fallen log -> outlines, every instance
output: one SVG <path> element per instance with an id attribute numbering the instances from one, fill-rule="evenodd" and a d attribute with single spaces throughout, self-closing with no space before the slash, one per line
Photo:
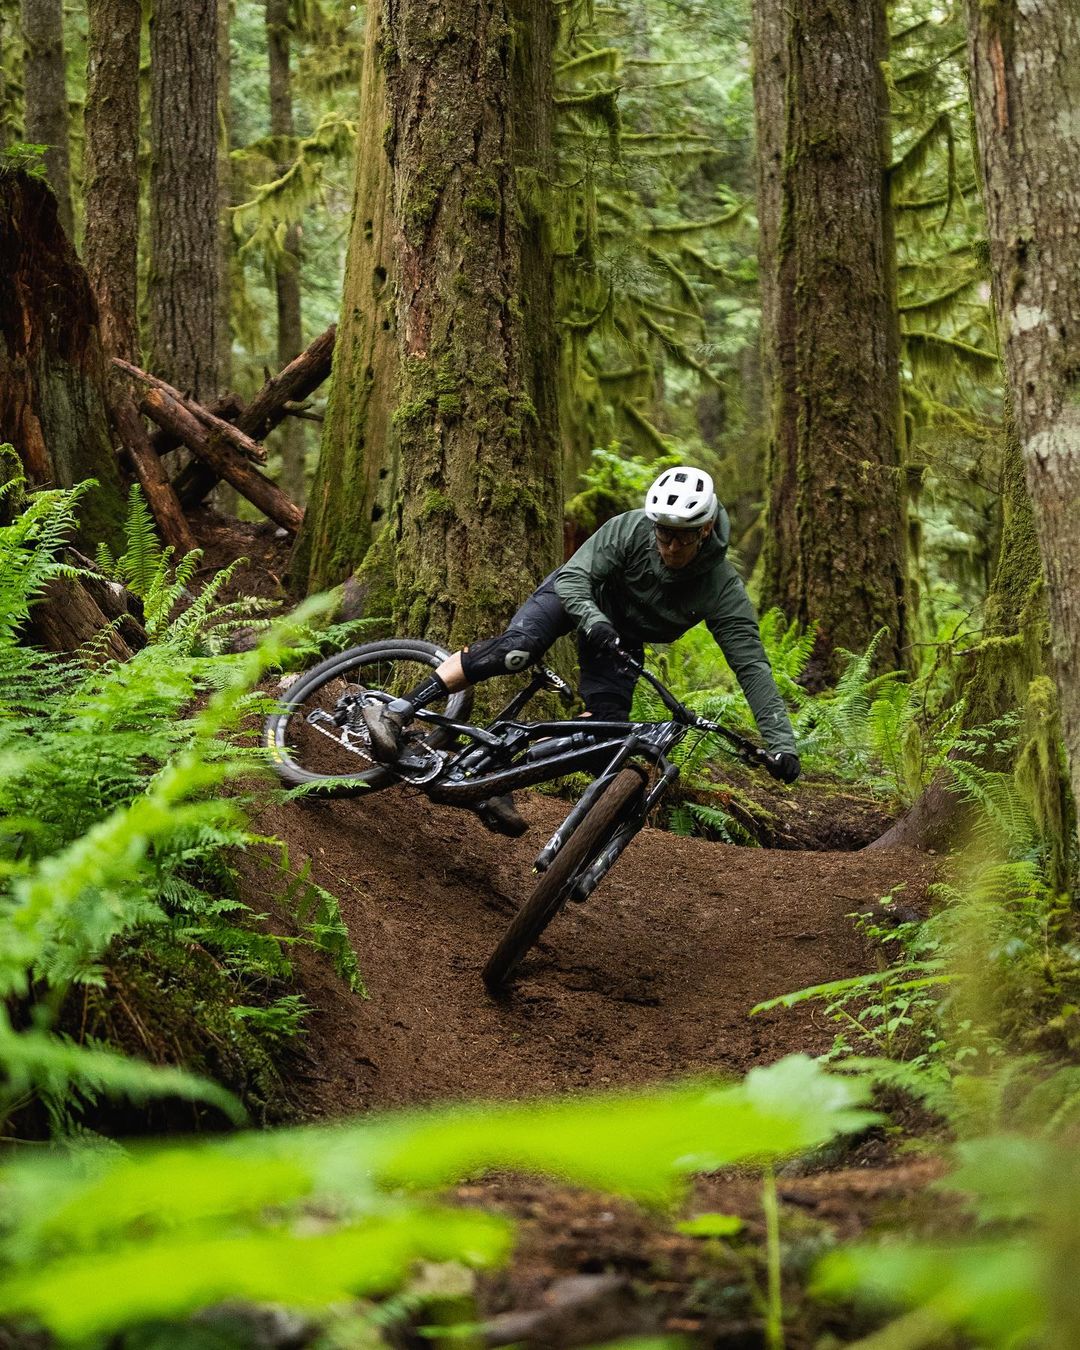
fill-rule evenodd
<path id="1" fill-rule="evenodd" d="M 110 409 L 116 432 L 128 455 L 151 511 L 166 543 L 173 546 L 179 555 L 196 548 L 197 544 L 164 465 L 156 452 L 133 400 L 127 390 L 115 390 Z"/>
<path id="2" fill-rule="evenodd" d="M 216 417 L 230 423 L 236 423 L 245 406 L 243 400 L 235 393 L 228 393 L 207 406 L 207 411 Z M 150 441 L 155 453 L 160 457 L 177 449 L 182 444 L 179 440 L 161 428 L 157 428 L 151 433 Z"/>
<path id="3" fill-rule="evenodd" d="M 303 512 L 270 480 L 260 473 L 230 444 L 226 443 L 215 434 L 209 434 L 199 419 L 180 403 L 159 388 L 149 387 L 139 405 L 142 412 L 181 441 L 197 458 L 213 469 L 216 475 L 229 483 L 264 514 L 294 535 L 303 521 Z"/>
<path id="4" fill-rule="evenodd" d="M 166 382 L 117 357 L 112 357 L 114 366 L 155 390 L 159 391 L 197 420 L 207 430 L 231 445 L 244 456 L 257 463 L 265 463 L 267 457 L 265 448 L 232 423 L 223 420 L 196 402 L 187 399 L 180 392 Z"/>
<path id="5" fill-rule="evenodd" d="M 337 327 L 332 325 L 311 343 L 308 348 L 263 385 L 235 420 L 235 426 L 250 436 L 262 441 L 291 411 L 289 405 L 302 402 L 316 390 L 330 374 Z M 186 465 L 175 478 L 174 487 L 182 505 L 189 508 L 200 504 L 219 480 L 201 460 Z"/>

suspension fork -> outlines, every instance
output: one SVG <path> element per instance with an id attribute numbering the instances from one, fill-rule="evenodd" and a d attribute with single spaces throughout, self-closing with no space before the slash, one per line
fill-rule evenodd
<path id="1" fill-rule="evenodd" d="M 580 903 L 587 899 L 643 825 L 653 807 L 680 773 L 678 766 L 668 761 L 661 776 L 646 797 L 638 811 L 618 829 L 613 837 L 584 873 L 580 875 L 571 890 L 568 897 L 571 901 Z"/>
<path id="2" fill-rule="evenodd" d="M 589 786 L 545 845 L 538 854 L 534 864 L 534 872 L 543 873 L 549 868 L 556 855 L 577 828 L 600 795 L 633 754 L 641 748 L 643 742 L 636 736 L 629 736 L 603 772 Z"/>

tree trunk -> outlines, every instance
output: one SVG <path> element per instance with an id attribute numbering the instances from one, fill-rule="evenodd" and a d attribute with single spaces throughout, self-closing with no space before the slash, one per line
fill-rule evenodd
<path id="1" fill-rule="evenodd" d="M 1026 5 L 1014 0 L 999 0 L 992 6 L 968 0 L 971 81 L 989 230 L 995 301 L 1015 419 L 1046 577 L 1053 655 L 1074 799 L 1080 800 L 1080 376 L 1080 138 L 1076 121 L 1080 107 L 1080 14 L 1075 5 Z"/>
<path id="2" fill-rule="evenodd" d="M 368 6 L 363 58 L 353 211 L 329 398 L 315 478 L 290 570 L 294 580 L 311 592 L 342 582 L 362 564 L 376 531 L 388 520 L 397 494 L 398 476 L 396 436 L 391 420 L 397 371 L 394 290 L 396 283 L 393 225 L 390 212 L 391 174 L 384 146 L 384 130 L 389 120 L 382 49 L 386 41 L 382 0 L 373 0 Z"/>
<path id="3" fill-rule="evenodd" d="M 219 391 L 221 380 L 218 313 L 219 263 L 217 150 L 217 0 L 156 0 L 151 19 L 151 126 L 149 324 L 151 369 L 204 404 Z"/>
<path id="4" fill-rule="evenodd" d="M 553 16 L 545 0 L 453 0 L 436 10 L 418 0 L 386 0 L 365 88 L 365 113 L 384 102 L 387 132 L 376 163 L 361 167 L 334 391 L 334 441 L 352 446 L 371 429 L 379 439 L 365 461 L 351 449 L 348 479 L 322 466 L 313 508 L 322 515 L 314 537 L 319 558 L 353 564 L 330 522 L 325 499 L 334 491 L 352 515 L 342 531 L 350 541 L 368 535 L 379 479 L 400 479 L 390 518 L 364 566 L 395 588 L 368 603 L 376 613 L 392 598 L 398 630 L 459 645 L 502 626 L 524 595 L 557 561 L 561 517 L 550 248 L 546 231 L 517 194 L 515 165 L 526 182 L 549 176 Z M 395 281 L 396 323 L 380 309 L 389 276 Z M 382 333 L 396 338 L 391 360 L 376 367 Z M 380 178 L 390 189 L 391 219 L 378 215 Z M 353 398 L 353 435 L 342 438 L 346 390 Z M 389 427 L 387 395 L 396 376 L 396 395 Z M 339 580 L 326 565 L 311 575 Z M 392 268 L 381 261 L 392 248 Z"/>
<path id="5" fill-rule="evenodd" d="M 12 139 L 11 116 L 11 106 L 13 99 L 13 93 L 6 65 L 3 57 L 6 42 L 5 33 L 7 26 L 7 5 L 0 0 L 0 153 L 7 149 Z"/>
<path id="6" fill-rule="evenodd" d="M 46 176 L 57 200 L 60 223 L 69 239 L 75 242 L 70 177 L 69 123 L 66 87 L 62 0 L 20 0 L 24 45 L 25 140 L 30 143 L 44 144 Z"/>
<path id="7" fill-rule="evenodd" d="M 137 274 L 139 184 L 138 161 L 140 115 L 139 100 L 140 41 L 142 9 L 140 0 L 88 0 L 89 23 L 84 175 L 85 220 L 84 261 L 98 300 L 102 339 L 108 352 L 138 364 Z"/>
<path id="8" fill-rule="evenodd" d="M 757 177 L 757 213 L 759 225 L 759 267 L 761 314 L 761 364 L 764 406 L 771 410 L 774 400 L 777 357 L 778 311 L 778 240 L 783 202 L 783 163 L 785 146 L 787 71 L 787 12 L 782 0 L 754 0 L 752 14 L 753 81 Z"/>
<path id="9" fill-rule="evenodd" d="M 760 0 L 756 86 L 761 123 L 776 117 L 776 81 L 787 64 L 784 151 L 766 137 L 761 206 L 781 213 L 763 228 L 765 313 L 774 409 L 766 540 L 764 599 L 805 624 L 817 622 L 820 636 L 807 674 L 817 686 L 838 673 L 837 646 L 861 651 L 882 626 L 890 632 L 878 652 L 881 666 L 900 665 L 907 638 L 902 472 L 897 437 L 899 390 L 887 223 L 888 185 L 884 153 L 889 103 L 883 75 L 887 38 L 884 0 L 797 0 L 791 7 Z M 769 178 L 782 161 L 780 192 Z"/>
<path id="10" fill-rule="evenodd" d="M 290 0 L 266 0 L 265 9 L 269 65 L 270 133 L 280 144 L 292 139 L 295 133 L 290 78 Z M 279 368 L 287 365 L 303 351 L 300 279 L 300 232 L 297 224 L 288 225 L 283 242 L 283 252 L 276 265 L 275 278 L 277 309 L 277 355 Z M 287 496 L 299 504 L 303 503 L 305 495 L 305 428 L 302 422 L 292 418 L 286 420 L 278 439 L 282 460 L 281 485 Z M 280 163 L 278 173 L 285 173 L 288 164 Z"/>
<path id="11" fill-rule="evenodd" d="M 124 498 L 107 415 L 107 376 L 97 324 L 97 311 L 88 278 L 58 220 L 56 201 L 45 184 L 23 173 L 0 167 L 0 326 L 0 441 L 13 443 L 30 484 L 68 487 L 93 477 L 100 485 L 86 496 L 81 508 L 82 536 L 89 541 L 107 540 L 113 547 L 121 542 Z"/>

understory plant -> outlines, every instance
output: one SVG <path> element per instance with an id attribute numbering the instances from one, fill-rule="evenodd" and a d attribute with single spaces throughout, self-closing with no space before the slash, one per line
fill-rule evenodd
<path id="1" fill-rule="evenodd" d="M 279 659 L 291 632 L 302 632 L 318 604 L 263 632 L 257 648 L 241 655 L 220 651 L 220 636 L 237 617 L 235 607 L 216 603 L 220 580 L 199 594 L 186 593 L 194 571 L 190 558 L 176 567 L 148 536 L 140 505 L 134 506 L 127 551 L 117 567 L 143 599 L 149 641 L 126 660 L 109 658 L 105 632 L 77 653 L 35 651 L 22 637 L 34 606 L 50 587 L 81 584 L 88 574 L 63 559 L 82 498 L 93 486 L 29 493 L 16 472 L 0 490 L 7 525 L 0 526 L 0 918 L 6 935 L 0 954 L 0 1122 L 38 1129 L 42 1105 L 53 1132 L 71 1133 L 101 1096 L 188 1098 L 239 1119 L 249 1110 L 272 1110 L 280 1096 L 276 1057 L 299 1024 L 302 1009 L 290 987 L 289 947 L 298 940 L 325 948 L 346 981 L 359 990 L 359 974 L 334 898 L 310 885 L 295 893 L 284 933 L 241 901 L 230 856 L 250 844 L 273 845 L 250 832 L 243 796 L 262 768 L 251 727 L 265 700 L 252 689 L 262 670 Z"/>
<path id="2" fill-rule="evenodd" d="M 510 1255 L 514 1230 L 506 1217 L 447 1203 L 445 1192 L 455 1183 L 493 1169 L 538 1173 L 661 1208 L 680 1199 L 692 1174 L 736 1164 L 765 1167 L 872 1124 L 861 1083 L 829 1074 L 804 1056 L 793 1056 L 733 1084 L 697 1083 L 637 1093 L 528 1103 L 455 1107 L 328 1127 L 245 1133 L 193 1145 L 19 1158 L 0 1170 L 0 1316 L 47 1328 L 65 1344 L 143 1326 L 138 1345 L 178 1344 L 183 1318 L 206 1306 L 239 1299 L 299 1309 L 317 1318 L 354 1319 L 337 1345 L 385 1344 L 372 1330 L 373 1301 L 408 1289 L 419 1263 L 453 1263 L 470 1271 L 503 1264 Z"/>

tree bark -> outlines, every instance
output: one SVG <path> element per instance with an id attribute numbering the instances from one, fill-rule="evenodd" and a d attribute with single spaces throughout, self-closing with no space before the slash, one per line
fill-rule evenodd
<path id="1" fill-rule="evenodd" d="M 13 443 L 30 484 L 68 487 L 92 477 L 100 486 L 85 497 L 81 512 L 83 537 L 120 544 L 125 495 L 113 451 L 107 408 L 107 371 L 97 326 L 97 311 L 89 281 L 58 219 L 56 201 L 45 184 L 21 172 L 0 167 L 0 331 L 0 441 Z"/>
<path id="2" fill-rule="evenodd" d="M 309 584 L 326 585 L 355 567 L 383 505 L 379 486 L 397 484 L 386 523 L 360 570 L 364 585 L 387 587 L 368 596 L 370 612 L 393 610 L 398 630 L 458 645 L 501 627 L 528 590 L 558 561 L 561 513 L 551 287 L 552 268 L 547 231 L 534 219 L 523 247 L 528 201 L 518 196 L 515 165 L 528 183 L 545 182 L 550 158 L 552 11 L 542 0 L 454 0 L 435 9 L 419 0 L 388 0 L 374 16 L 365 67 L 364 124 L 388 130 L 367 163 L 362 149 L 331 413 L 312 509 L 316 517 L 305 551 Z M 390 281 L 395 310 L 385 309 Z"/>
<path id="3" fill-rule="evenodd" d="M 752 15 L 753 82 L 757 178 L 757 212 L 759 228 L 759 267 L 761 314 L 761 359 L 763 404 L 766 409 L 773 409 L 777 360 L 778 310 L 778 240 L 783 204 L 783 163 L 785 146 L 787 71 L 787 12 L 782 0 L 753 0 Z"/>
<path id="4" fill-rule="evenodd" d="M 2 59 L 5 43 L 6 12 L 4 4 L 0 2 L 0 152 L 6 150 L 11 140 L 10 112 L 11 94 L 7 71 Z"/>
<path id="5" fill-rule="evenodd" d="M 60 223 L 69 239 L 74 243 L 74 227 L 70 175 L 69 120 L 66 90 L 62 0 L 20 0 L 24 46 L 25 139 L 30 143 L 46 145 L 45 162 L 46 176 L 57 200 Z"/>
<path id="6" fill-rule="evenodd" d="M 1015 418 L 1047 584 L 1054 665 L 1074 800 L 1080 800 L 1080 493 L 1080 212 L 1080 16 L 1075 5 L 1022 4 L 1017 0 L 997 0 L 993 6 L 968 0 L 971 84 L 989 230 L 994 297 Z"/>
<path id="7" fill-rule="evenodd" d="M 218 136 L 217 79 L 217 0 L 156 0 L 151 19 L 151 122 L 152 156 L 150 182 L 149 364 L 171 383 L 204 404 L 222 387 L 218 313 L 219 266 L 217 146 Z"/>
<path id="8" fill-rule="evenodd" d="M 139 102 L 139 74 L 142 7 L 139 0 L 88 0 L 89 23 L 84 172 L 85 226 L 83 254 L 87 271 L 98 299 L 103 344 L 110 353 L 138 363 L 137 273 L 139 186 L 138 161 L 140 115 Z"/>
<path id="9" fill-rule="evenodd" d="M 291 533 L 296 534 L 303 519 L 303 512 L 286 498 L 277 486 L 255 469 L 239 452 L 212 433 L 183 405 L 159 389 L 151 388 L 144 395 L 139 407 L 145 414 L 180 440 L 191 452 L 211 466 L 218 476 L 229 483 L 266 515 Z"/>
<path id="10" fill-rule="evenodd" d="M 290 0 L 265 0 L 265 18 L 267 35 L 271 136 L 281 143 L 292 139 L 295 133 L 290 78 Z M 300 278 L 300 230 L 295 223 L 287 227 L 283 243 L 283 256 L 276 262 L 275 277 L 277 316 L 277 354 L 279 367 L 284 367 L 303 351 Z M 305 467 L 305 429 L 302 423 L 292 418 L 286 420 L 278 439 L 282 457 L 281 485 L 286 494 L 299 504 L 303 503 L 306 490 Z M 287 164 L 278 165 L 280 174 L 286 171 Z"/>
<path id="11" fill-rule="evenodd" d="M 329 399 L 316 472 L 289 572 L 302 588 L 316 592 L 338 583 L 360 567 L 376 533 L 391 516 L 398 489 L 397 435 L 392 419 L 398 363 L 395 296 L 396 262 L 391 211 L 392 178 L 383 135 L 389 121 L 384 63 L 381 54 L 387 41 L 382 0 L 368 4 L 363 56 L 355 184 L 351 224 Z"/>
<path id="12" fill-rule="evenodd" d="M 793 6 L 773 7 L 773 0 L 760 0 L 756 88 L 761 122 L 776 116 L 776 80 L 787 71 L 779 221 L 768 221 L 762 234 L 766 337 L 774 408 L 765 553 L 764 599 L 803 624 L 818 623 L 818 639 L 807 677 L 817 686 L 839 673 L 838 647 L 862 651 L 881 627 L 889 632 L 879 651 L 879 665 L 899 666 L 907 640 L 904 505 L 897 427 L 899 398 L 896 325 L 887 242 L 888 183 L 884 153 L 889 102 L 882 72 L 887 38 L 884 0 L 797 0 Z M 775 173 L 780 150 L 767 143 L 763 175 Z M 762 209 L 775 211 L 775 183 L 762 186 Z M 784 26 L 786 57 L 781 52 L 779 24 Z"/>

